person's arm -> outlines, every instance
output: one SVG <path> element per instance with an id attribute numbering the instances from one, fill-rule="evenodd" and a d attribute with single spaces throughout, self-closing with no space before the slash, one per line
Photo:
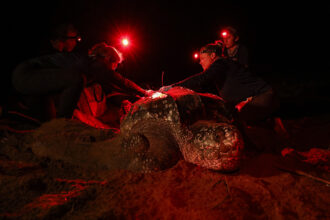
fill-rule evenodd
<path id="1" fill-rule="evenodd" d="M 202 72 L 189 77 L 179 82 L 172 84 L 171 87 L 178 86 L 185 87 L 193 90 L 198 91 L 202 88 L 210 84 L 211 83 L 217 83 L 218 86 L 222 86 L 223 82 L 224 82 L 225 76 L 226 66 L 222 63 L 217 62 L 212 64 L 209 68 Z"/>
<path id="2" fill-rule="evenodd" d="M 179 86 L 187 88 L 194 90 L 199 90 L 202 86 L 204 84 L 209 80 L 210 76 L 206 75 L 205 71 L 204 71 L 191 76 L 187 78 L 176 83 L 169 85 L 172 87 Z"/>
<path id="3" fill-rule="evenodd" d="M 147 95 L 147 91 L 142 88 L 132 81 L 124 77 L 120 74 L 114 71 L 113 76 L 115 80 L 117 85 L 118 85 L 122 88 L 134 93 L 140 96 L 145 96 Z"/>

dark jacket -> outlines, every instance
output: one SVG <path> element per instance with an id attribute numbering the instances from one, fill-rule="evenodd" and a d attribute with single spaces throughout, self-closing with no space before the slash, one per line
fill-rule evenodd
<path id="1" fill-rule="evenodd" d="M 234 55 L 234 56 L 231 57 L 228 55 L 227 48 L 224 52 L 224 56 L 227 57 L 232 60 L 235 61 L 244 66 L 247 67 L 249 66 L 249 59 L 248 48 L 244 45 L 238 45 L 237 51 Z"/>
<path id="2" fill-rule="evenodd" d="M 50 97 L 54 95 L 59 95 L 57 114 L 58 117 L 62 117 L 71 118 L 73 111 L 80 96 L 81 91 L 83 87 L 83 79 L 82 75 L 86 69 L 86 60 L 87 56 L 85 56 L 73 53 L 56 53 L 31 59 L 30 59 L 19 64 L 14 70 L 12 76 L 12 85 L 19 94 L 24 96 L 25 102 L 28 99 L 35 99 L 38 103 L 43 103 L 43 97 Z M 40 105 L 33 103 L 27 103 L 31 109 L 42 109 L 41 104 Z"/>
<path id="3" fill-rule="evenodd" d="M 245 68 L 241 65 L 236 62 L 226 59 L 220 58 L 213 62 L 209 68 L 202 72 L 187 78 L 179 82 L 172 85 L 173 86 L 180 86 L 188 88 L 198 92 L 210 93 L 218 95 L 223 98 L 227 102 L 235 105 L 249 97 L 252 97 L 263 93 L 271 89 L 271 88 L 266 82 L 259 78 L 253 75 Z"/>
<path id="4" fill-rule="evenodd" d="M 53 54 L 45 55 L 27 60 L 21 63 L 17 66 L 13 72 L 12 77 L 12 82 L 15 88 L 23 93 L 28 92 L 34 90 L 51 91 L 56 89 L 61 90 L 62 85 L 57 86 L 57 82 L 70 81 L 71 79 L 68 75 L 78 75 L 75 73 L 82 73 L 86 71 L 87 65 L 87 56 L 82 55 L 77 53 L 62 53 L 58 52 Z M 44 89 L 39 87 L 45 87 Z"/>
<path id="5" fill-rule="evenodd" d="M 38 57 L 27 60 L 19 64 L 14 70 L 12 76 L 12 82 L 15 89 L 20 92 L 24 94 L 43 94 L 54 91 L 60 91 L 69 86 L 73 83 L 76 83 L 71 81 L 79 81 L 79 75 L 86 71 L 87 63 L 87 56 L 82 55 L 77 53 L 61 53 L 57 53 L 51 54 Z"/>
<path id="6" fill-rule="evenodd" d="M 126 78 L 116 71 L 110 70 L 101 62 L 95 60 L 90 63 L 88 72 L 87 77 L 88 82 L 91 83 L 95 82 L 99 83 L 102 87 L 106 94 L 110 94 L 114 92 L 119 92 L 124 93 L 135 96 L 144 96 L 145 94 L 145 90 L 140 87 L 132 81 Z"/>

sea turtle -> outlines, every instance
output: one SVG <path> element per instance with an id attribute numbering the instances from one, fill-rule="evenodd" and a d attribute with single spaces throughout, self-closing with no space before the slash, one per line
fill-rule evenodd
<path id="1" fill-rule="evenodd" d="M 215 95 L 197 93 L 191 90 L 179 87 L 175 87 L 166 92 L 156 92 L 149 97 L 145 97 L 132 104 L 129 111 L 122 120 L 120 126 L 120 132 L 116 133 L 88 127 L 69 121 L 63 121 L 55 126 L 52 124 L 60 122 L 49 122 L 33 133 L 32 149 L 35 154 L 61 160 L 88 167 L 111 169 L 124 169 L 141 172 L 148 172 L 167 169 L 174 165 L 183 157 L 186 161 L 209 169 L 223 171 L 231 171 L 238 168 L 243 148 L 243 142 L 239 131 L 233 124 L 233 119 L 226 107 L 225 102 Z"/>

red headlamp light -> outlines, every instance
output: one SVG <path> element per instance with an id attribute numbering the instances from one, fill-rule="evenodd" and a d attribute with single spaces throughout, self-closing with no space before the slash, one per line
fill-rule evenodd
<path id="1" fill-rule="evenodd" d="M 196 59 L 200 58 L 199 57 L 199 52 L 198 54 L 197 52 L 193 54 L 193 58 Z"/>
<path id="2" fill-rule="evenodd" d="M 123 38 L 121 41 L 122 45 L 125 47 L 127 47 L 129 45 L 129 41 L 128 38 Z"/>

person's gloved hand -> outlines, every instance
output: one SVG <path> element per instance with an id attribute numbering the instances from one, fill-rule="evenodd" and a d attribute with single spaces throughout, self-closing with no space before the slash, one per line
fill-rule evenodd
<path id="1" fill-rule="evenodd" d="M 173 87 L 169 85 L 170 86 L 164 86 L 159 89 L 160 92 L 164 92 L 168 91 Z"/>

